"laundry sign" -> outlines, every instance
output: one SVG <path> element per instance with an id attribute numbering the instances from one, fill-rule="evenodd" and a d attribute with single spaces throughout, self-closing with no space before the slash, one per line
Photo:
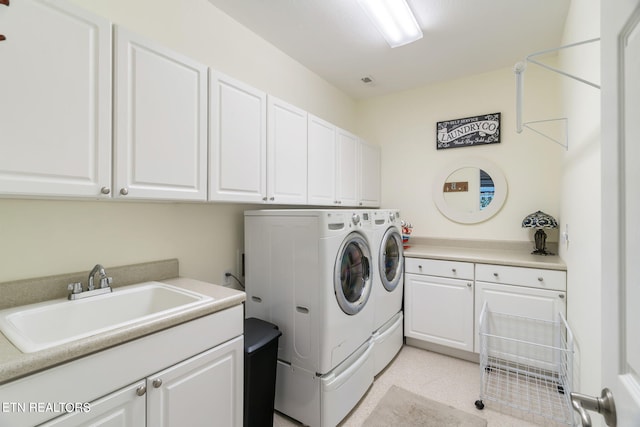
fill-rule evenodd
<path id="1" fill-rule="evenodd" d="M 437 122 L 437 149 L 451 148 L 496 143 L 500 143 L 500 117 L 501 113 L 493 113 L 484 115 L 445 121 Z"/>

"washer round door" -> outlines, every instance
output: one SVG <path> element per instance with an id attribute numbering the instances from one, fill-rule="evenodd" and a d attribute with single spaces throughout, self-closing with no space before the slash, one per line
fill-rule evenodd
<path id="1" fill-rule="evenodd" d="M 402 279 L 403 265 L 403 244 L 401 234 L 394 228 L 389 228 L 385 233 L 381 242 L 381 247 L 379 253 L 379 271 L 383 287 L 390 292 L 396 289 Z"/>
<path id="2" fill-rule="evenodd" d="M 337 256 L 334 271 L 334 289 L 337 301 L 342 310 L 347 314 L 353 315 L 359 312 L 364 308 L 371 293 L 372 284 L 371 271 L 371 253 L 368 245 L 365 239 L 359 233 L 351 233 L 346 238 L 341 246 Z"/>

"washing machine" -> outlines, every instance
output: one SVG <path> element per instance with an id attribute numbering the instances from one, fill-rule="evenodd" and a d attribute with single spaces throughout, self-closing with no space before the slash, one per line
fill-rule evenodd
<path id="1" fill-rule="evenodd" d="M 404 263 L 400 211 L 391 209 L 369 211 L 363 215 L 366 233 L 371 242 L 374 254 L 373 288 L 371 297 L 374 308 L 374 321 L 372 331 L 372 335 L 374 342 L 374 370 L 375 376 L 384 369 L 400 350 L 403 344 L 403 313 L 402 309 L 404 282 Z"/>
<path id="2" fill-rule="evenodd" d="M 306 425 L 317 426 L 334 426 L 351 411 L 373 382 L 372 332 L 374 309 L 371 299 L 374 261 L 370 241 L 365 235 L 360 212 L 347 210 L 260 210 L 245 212 L 245 266 L 246 316 L 259 318 L 277 325 L 283 333 L 279 340 L 275 408 Z"/>

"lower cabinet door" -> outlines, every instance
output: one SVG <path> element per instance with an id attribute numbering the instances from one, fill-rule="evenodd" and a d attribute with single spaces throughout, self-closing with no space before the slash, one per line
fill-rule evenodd
<path id="1" fill-rule="evenodd" d="M 473 311 L 474 293 L 472 280 L 452 279 L 425 275 L 405 274 L 405 336 L 437 344 L 468 351 L 473 351 Z"/>
<path id="2" fill-rule="evenodd" d="M 515 316 L 552 322 L 557 321 L 559 312 L 566 317 L 566 292 L 560 291 L 499 284 L 477 281 L 476 286 L 475 309 L 475 352 L 480 352 L 479 334 L 480 322 L 480 317 L 483 306 L 486 302 L 490 311 Z"/>
<path id="3" fill-rule="evenodd" d="M 238 337 L 230 341 L 198 355 L 147 378 L 147 426 L 159 427 L 238 426 L 242 426 L 243 394 L 243 337 Z"/>
<path id="4" fill-rule="evenodd" d="M 145 412 L 146 402 L 144 393 L 145 381 L 142 380 L 90 403 L 85 404 L 81 402 L 65 403 L 67 414 L 40 425 L 48 427 L 77 427 L 81 426 L 104 427 L 138 427 L 146 425 Z"/>

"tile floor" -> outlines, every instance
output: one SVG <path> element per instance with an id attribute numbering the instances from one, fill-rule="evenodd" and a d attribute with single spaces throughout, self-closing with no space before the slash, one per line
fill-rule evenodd
<path id="1" fill-rule="evenodd" d="M 339 427 L 355 427 L 366 426 L 364 422 L 392 384 L 412 392 L 454 407 L 486 419 L 489 427 L 559 426 L 560 424 L 529 414 L 520 414 L 509 408 L 501 408 L 489 402 L 482 411 L 476 409 L 474 403 L 478 399 L 480 390 L 480 373 L 478 364 L 405 345 L 389 366 L 380 374 L 359 404 L 341 423 Z M 274 419 L 274 427 L 286 427 L 299 426 L 300 424 L 282 414 L 276 412 Z"/>

